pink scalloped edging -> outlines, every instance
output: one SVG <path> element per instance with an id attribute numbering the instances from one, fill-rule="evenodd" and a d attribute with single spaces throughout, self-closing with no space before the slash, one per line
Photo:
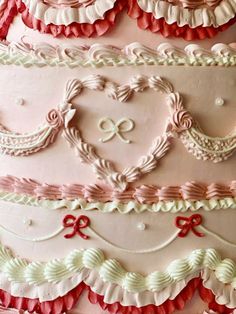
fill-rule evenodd
<path id="1" fill-rule="evenodd" d="M 7 3 L 6 8 L 5 6 L 3 11 L 3 8 L 1 13 L 0 11 L 0 39 L 5 39 L 7 35 L 9 27 L 12 22 L 14 18 L 17 14 L 18 13 L 16 5 L 15 0 L 8 0 Z"/>
<path id="2" fill-rule="evenodd" d="M 88 300 L 93 304 L 99 304 L 102 309 L 107 311 L 112 314 L 160 314 L 158 313 L 166 314 L 170 314 L 177 310 L 183 310 L 187 302 L 191 300 L 197 289 L 202 300 L 208 304 L 210 310 L 214 310 L 220 314 L 230 314 L 235 310 L 227 308 L 225 305 L 220 305 L 216 303 L 214 294 L 208 289 L 203 286 L 201 278 L 192 279 L 173 301 L 169 299 L 159 306 L 149 305 L 143 307 L 123 306 L 118 302 L 111 304 L 104 303 L 104 297 L 95 293 L 85 284 L 83 282 L 64 296 L 58 298 L 52 301 L 41 302 L 37 299 L 30 299 L 19 297 L 14 297 L 2 290 L 0 290 L 0 298 L 2 305 L 6 308 L 12 308 L 20 310 L 26 310 L 32 313 L 35 311 L 39 314 L 61 314 L 74 308 L 79 299 L 83 291 L 87 291 L 88 295 Z"/>
<path id="3" fill-rule="evenodd" d="M 80 23 L 73 23 L 67 26 L 61 25 L 57 26 L 52 24 L 46 25 L 41 21 L 35 18 L 30 14 L 28 9 L 25 5 L 21 0 L 16 0 L 17 6 L 19 11 L 22 15 L 22 19 L 25 24 L 30 28 L 40 31 L 42 33 L 49 33 L 56 37 L 63 35 L 67 37 L 89 37 L 102 36 L 114 25 L 117 14 L 121 12 L 126 4 L 126 0 L 118 0 L 114 6 L 114 8 L 106 12 L 103 20 L 98 20 L 92 24 L 84 23 L 78 24 Z"/>
<path id="4" fill-rule="evenodd" d="M 142 10 L 138 5 L 136 0 L 128 0 L 128 4 L 129 8 L 128 11 L 128 15 L 132 18 L 137 19 L 137 23 L 138 27 L 144 30 L 149 30 L 154 33 L 160 32 L 164 37 L 181 37 L 186 40 L 189 41 L 201 39 L 212 38 L 220 32 L 225 31 L 229 27 L 235 23 L 236 23 L 236 17 L 231 20 L 227 23 L 217 28 L 213 27 L 202 27 L 202 26 L 194 28 L 190 28 L 189 26 L 180 27 L 175 23 L 171 24 L 167 24 L 164 18 L 156 19 L 152 13 L 147 13 Z"/>
<path id="5" fill-rule="evenodd" d="M 38 198 L 45 198 L 50 200 L 67 199 L 73 199 L 82 198 L 89 202 L 105 202 L 117 200 L 124 202 L 134 200 L 142 204 L 152 204 L 160 201 L 183 200 L 190 200 L 195 201 L 207 199 L 207 200 L 211 199 L 218 200 L 226 198 L 232 198 L 236 197 L 236 181 L 232 181 L 230 184 L 226 185 L 214 183 L 207 185 L 194 182 L 187 182 L 180 186 L 168 186 L 162 187 L 143 185 L 135 188 L 131 188 L 123 192 L 119 192 L 108 187 L 102 187 L 95 184 L 93 185 L 68 184 L 56 185 L 51 185 L 47 183 L 40 183 L 34 180 L 27 178 L 19 178 L 12 176 L 2 176 L 0 179 L 0 191 L 1 191 L 32 196 Z"/>

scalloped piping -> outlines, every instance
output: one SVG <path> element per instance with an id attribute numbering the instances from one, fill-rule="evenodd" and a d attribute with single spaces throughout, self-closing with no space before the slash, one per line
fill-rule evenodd
<path id="1" fill-rule="evenodd" d="M 122 49 L 108 45 L 99 44 L 95 44 L 89 47 L 79 46 L 53 46 L 45 43 L 32 45 L 22 41 L 18 43 L 0 42 L 0 63 L 4 65 L 12 64 L 26 66 L 24 67 L 36 66 L 40 67 L 45 66 L 66 66 L 71 68 L 78 67 L 87 67 L 120 66 L 159 65 L 172 66 L 176 65 L 181 66 L 187 65 L 192 66 L 236 66 L 236 50 L 229 45 L 223 44 L 216 44 L 209 50 L 202 48 L 198 45 L 191 44 L 182 49 L 175 47 L 170 44 L 166 43 L 161 44 L 155 49 L 144 46 L 139 43 L 132 43 L 126 46 Z"/>
<path id="2" fill-rule="evenodd" d="M 134 294 L 123 290 L 122 287 L 103 282 L 95 270 L 90 272 L 86 271 L 80 276 L 75 276 L 71 281 L 69 280 L 56 284 L 44 284 L 36 287 L 27 285 L 20 284 L 9 285 L 8 281 L 4 275 L 0 274 L 1 278 L 0 289 L 12 295 L 14 290 L 14 297 L 22 297 L 32 299 L 39 299 L 39 302 L 51 301 L 61 296 L 65 296 L 83 282 L 87 285 L 92 292 L 104 297 L 104 302 L 111 304 L 118 302 L 123 306 L 134 306 L 136 307 L 152 305 L 159 306 L 167 300 L 174 300 L 192 280 L 197 278 L 195 274 L 191 275 L 175 284 L 169 286 L 161 291 L 155 292 L 143 292 Z M 214 272 L 207 270 L 201 273 L 202 284 L 205 289 L 209 289 L 215 296 L 217 303 L 226 305 L 227 307 L 232 308 L 236 307 L 235 296 L 235 290 L 219 282 L 215 277 Z M 222 295 L 222 291 L 224 291 L 224 295 Z"/>
<path id="3" fill-rule="evenodd" d="M 42 21 L 46 25 L 52 24 L 60 26 L 61 24 L 66 26 L 72 23 L 85 23 L 92 24 L 98 20 L 103 19 L 106 12 L 110 10 L 114 7 L 116 0 L 95 0 L 95 3 L 90 5 L 86 7 L 77 7 L 79 8 L 66 7 L 58 9 L 42 2 L 42 0 L 22 0 L 22 1 L 28 9 L 30 14 L 37 19 Z"/>
<path id="4" fill-rule="evenodd" d="M 118 212 L 121 214 L 127 214 L 133 211 L 136 213 L 142 213 L 146 211 L 156 213 L 160 212 L 165 213 L 183 213 L 188 211 L 193 212 L 203 210 L 208 212 L 217 210 L 232 209 L 236 209 L 236 198 L 231 198 L 229 197 L 217 200 L 216 199 L 193 201 L 182 200 L 170 201 L 162 201 L 152 204 L 141 204 L 135 201 L 128 201 L 126 204 L 115 200 L 111 202 L 89 202 L 84 199 L 79 199 L 69 200 L 65 199 L 61 200 L 39 199 L 38 198 L 21 194 L 2 192 L 0 192 L 0 200 L 18 204 L 32 206 L 52 210 L 62 209 L 77 210 L 79 209 L 87 211 L 92 211 L 97 210 L 104 213 Z"/>
<path id="5" fill-rule="evenodd" d="M 136 0 L 128 0 L 129 6 L 128 11 L 128 15 L 132 18 L 137 20 L 138 27 L 144 30 L 149 30 L 154 33 L 161 33 L 162 36 L 167 37 L 175 37 L 182 38 L 188 41 L 198 40 L 202 40 L 208 38 L 212 38 L 220 32 L 226 31 L 231 25 L 235 24 L 236 20 L 236 16 L 230 20 L 225 24 L 216 28 L 212 26 L 208 27 L 200 26 L 192 28 L 188 25 L 182 26 L 184 27 L 179 27 L 176 22 L 171 24 L 167 23 L 164 18 L 156 19 L 152 13 L 147 13 L 142 10 L 139 6 Z M 198 8 L 197 10 L 188 10 L 191 12 L 198 12 Z M 171 12 L 166 12 L 167 16 L 171 16 Z M 224 13 L 227 15 L 227 9 Z"/>
<path id="6" fill-rule="evenodd" d="M 212 26 L 216 28 L 225 24 L 235 17 L 236 13 L 236 0 L 223 0 L 213 9 L 207 7 L 195 9 L 189 9 L 161 0 L 137 0 L 138 5 L 144 12 L 148 13 L 152 13 L 155 19 L 164 18 L 167 23 L 170 24 L 176 23 L 180 27 L 187 25 L 191 28 L 195 28 L 199 26 L 207 27 Z"/>
<path id="7" fill-rule="evenodd" d="M 146 276 L 132 272 L 127 272 L 116 260 L 112 259 L 106 260 L 101 250 L 99 249 L 73 250 L 68 256 L 63 259 L 55 259 L 49 262 L 28 262 L 20 258 L 14 257 L 9 249 L 1 245 L 0 250 L 1 263 L 0 268 L 10 282 L 27 283 L 30 285 L 39 285 L 46 282 L 53 283 L 57 283 L 80 273 L 82 269 L 97 270 L 100 276 L 103 281 L 122 286 L 124 290 L 134 293 L 147 290 L 152 292 L 159 291 L 172 284 L 180 281 L 194 273 L 200 272 L 205 269 L 209 269 L 215 272 L 215 276 L 220 282 L 230 285 L 235 288 L 235 280 L 236 266 L 232 260 L 228 259 L 222 260 L 217 252 L 213 249 L 201 249 L 193 251 L 187 258 L 176 260 L 171 263 L 164 272 L 153 272 Z"/>
<path id="8" fill-rule="evenodd" d="M 174 310 L 184 309 L 186 302 L 192 299 L 194 292 L 198 291 L 199 294 L 203 301 L 208 304 L 209 308 L 215 311 L 205 312 L 201 314 L 232 314 L 236 312 L 224 305 L 218 304 L 215 300 L 215 296 L 210 289 L 205 288 L 200 278 L 194 278 L 187 284 L 175 298 L 166 300 L 162 305 L 158 306 L 151 304 L 140 307 L 140 303 L 136 306 L 123 306 L 120 302 L 112 303 L 106 303 L 106 296 L 94 292 L 89 286 L 82 283 L 62 297 L 58 297 L 57 299 L 40 303 L 38 299 L 30 299 L 19 297 L 14 297 L 4 290 L 0 290 L 0 297 L 1 301 L 5 307 L 19 308 L 23 308 L 24 310 L 37 311 L 38 314 L 45 314 L 45 310 L 49 314 L 60 314 L 73 308 L 74 308 L 80 297 L 82 291 L 87 291 L 88 300 L 93 304 L 99 304 L 102 309 L 106 310 L 110 313 L 115 314 L 121 313 L 126 314 L 134 313 L 139 314 L 151 314 L 149 313 L 157 314 L 161 311 L 167 313 L 173 313 Z M 69 310 L 68 314 L 72 314 Z M 29 314 L 28 312 L 24 312 L 25 314 Z"/>

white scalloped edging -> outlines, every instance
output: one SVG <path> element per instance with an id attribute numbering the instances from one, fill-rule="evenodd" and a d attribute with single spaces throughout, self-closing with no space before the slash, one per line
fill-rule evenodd
<path id="1" fill-rule="evenodd" d="M 222 283 L 230 285 L 236 289 L 236 265 L 232 260 L 228 259 L 222 260 L 216 250 L 212 249 L 200 249 L 192 252 L 189 257 L 173 261 L 164 272 L 157 271 L 145 276 L 138 273 L 128 272 L 114 259 L 110 259 L 106 260 L 102 251 L 99 249 L 73 250 L 68 256 L 63 259 L 55 259 L 46 263 L 42 262 L 29 262 L 20 258 L 14 257 L 10 250 L 1 245 L 0 250 L 0 270 L 7 276 L 8 280 L 12 282 L 27 283 L 31 285 L 39 285 L 46 282 L 53 283 L 57 283 L 80 273 L 84 268 L 91 270 L 96 269 L 103 281 L 118 285 L 127 291 L 135 293 L 147 290 L 152 292 L 159 291 L 170 285 L 183 279 L 192 274 L 205 269 L 209 269 L 215 272 L 216 278 Z"/>
<path id="2" fill-rule="evenodd" d="M 137 0 L 138 5 L 144 12 L 148 13 L 152 13 L 155 18 L 158 19 L 164 18 L 167 23 L 170 24 L 176 23 L 180 27 L 187 25 L 192 28 L 195 28 L 200 26 L 207 27 L 212 26 L 216 28 L 227 23 L 231 19 L 235 17 L 236 13 L 236 0 L 223 0 L 213 9 L 208 7 L 204 7 L 195 9 L 182 8 L 184 7 L 160 0 Z"/>
<path id="3" fill-rule="evenodd" d="M 201 209 L 205 211 L 210 211 L 228 209 L 236 209 L 236 198 L 227 197 L 219 200 L 215 199 L 194 201 L 186 200 L 162 201 L 152 204 L 142 204 L 132 200 L 125 203 L 120 201 L 100 202 L 89 202 L 81 198 L 71 200 L 67 199 L 58 200 L 42 199 L 36 197 L 20 194 L 0 191 L 0 200 L 17 204 L 44 208 L 46 209 L 53 210 L 65 208 L 71 210 L 75 210 L 79 209 L 87 211 L 92 211 L 96 209 L 104 213 L 118 212 L 122 214 L 127 214 L 133 211 L 137 213 L 147 212 L 180 213 L 189 211 L 191 212 L 195 212 Z"/>

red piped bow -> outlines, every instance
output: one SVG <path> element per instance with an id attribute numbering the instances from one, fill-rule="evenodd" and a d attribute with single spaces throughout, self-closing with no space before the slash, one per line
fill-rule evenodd
<path id="1" fill-rule="evenodd" d="M 185 237 L 191 230 L 196 236 L 200 237 L 202 237 L 205 235 L 194 228 L 202 224 L 202 216 L 199 214 L 194 214 L 193 216 L 187 217 L 178 216 L 176 219 L 175 224 L 177 228 L 181 229 L 181 230 L 178 235 L 180 237 Z"/>
<path id="2" fill-rule="evenodd" d="M 90 224 L 90 220 L 87 216 L 83 215 L 80 216 L 76 218 L 75 216 L 71 215 L 66 215 L 63 220 L 63 226 L 66 228 L 73 228 L 73 231 L 70 233 L 63 236 L 67 239 L 74 237 L 77 234 L 82 238 L 86 240 L 89 239 L 89 236 L 81 232 L 80 228 L 81 229 L 87 228 Z"/>

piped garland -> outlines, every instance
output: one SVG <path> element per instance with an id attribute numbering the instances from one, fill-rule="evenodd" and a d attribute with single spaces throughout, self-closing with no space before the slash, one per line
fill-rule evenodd
<path id="1" fill-rule="evenodd" d="M 23 283 L 31 285 L 40 285 L 44 283 L 57 283 L 63 280 L 70 278 L 79 273 L 84 269 L 91 271 L 96 270 L 103 281 L 109 283 L 118 285 L 128 292 L 135 293 L 146 291 L 155 292 L 160 291 L 168 286 L 181 280 L 193 274 L 200 273 L 201 270 L 208 269 L 214 272 L 217 279 L 222 283 L 227 284 L 234 288 L 235 284 L 235 279 L 236 267 L 234 262 L 229 259 L 222 260 L 217 252 L 213 249 L 201 249 L 193 251 L 188 258 L 181 259 L 173 261 L 164 272 L 153 272 L 146 276 L 133 272 L 128 272 L 122 267 L 120 263 L 113 259 L 106 259 L 102 251 L 94 248 L 81 250 L 75 250 L 69 253 L 69 255 L 62 259 L 54 259 L 48 262 L 28 262 L 25 260 L 14 256 L 9 249 L 1 245 L 0 249 L 1 263 L 1 271 L 8 279 L 12 283 Z"/>
<path id="2" fill-rule="evenodd" d="M 165 156 L 171 147 L 171 141 L 176 135 L 180 137 L 189 151 L 199 159 L 217 162 L 223 161 L 227 159 L 233 154 L 236 149 L 236 130 L 224 138 L 215 138 L 207 136 L 201 131 L 198 125 L 193 119 L 189 112 L 184 109 L 182 98 L 180 94 L 174 91 L 170 82 L 157 76 L 148 77 L 141 75 L 131 78 L 129 84 L 121 85 L 120 86 L 99 75 L 91 75 L 82 80 L 72 80 L 67 83 L 64 98 L 58 109 L 52 109 L 48 114 L 46 118 L 47 123 L 38 128 L 38 130 L 27 134 L 14 133 L 7 130 L 2 126 L 0 132 L 0 149 L 2 153 L 15 156 L 25 156 L 36 152 L 43 149 L 53 143 L 59 131 L 63 129 L 63 136 L 79 157 L 81 161 L 90 165 L 97 177 L 110 185 L 116 190 L 122 192 L 128 188 L 128 184 L 139 180 L 142 176 L 155 170 L 159 163 L 159 160 Z M 134 93 L 142 92 L 148 89 L 163 93 L 166 97 L 167 103 L 170 113 L 164 133 L 154 139 L 153 143 L 147 154 L 139 159 L 137 165 L 126 168 L 121 172 L 116 171 L 113 162 L 104 159 L 97 154 L 94 147 L 83 140 L 78 129 L 69 125 L 75 114 L 76 110 L 72 108 L 71 102 L 75 97 L 81 93 L 84 88 L 92 90 L 104 91 L 107 96 L 120 102 L 125 102 L 129 100 Z M 191 136 L 195 133 L 195 137 Z"/>

